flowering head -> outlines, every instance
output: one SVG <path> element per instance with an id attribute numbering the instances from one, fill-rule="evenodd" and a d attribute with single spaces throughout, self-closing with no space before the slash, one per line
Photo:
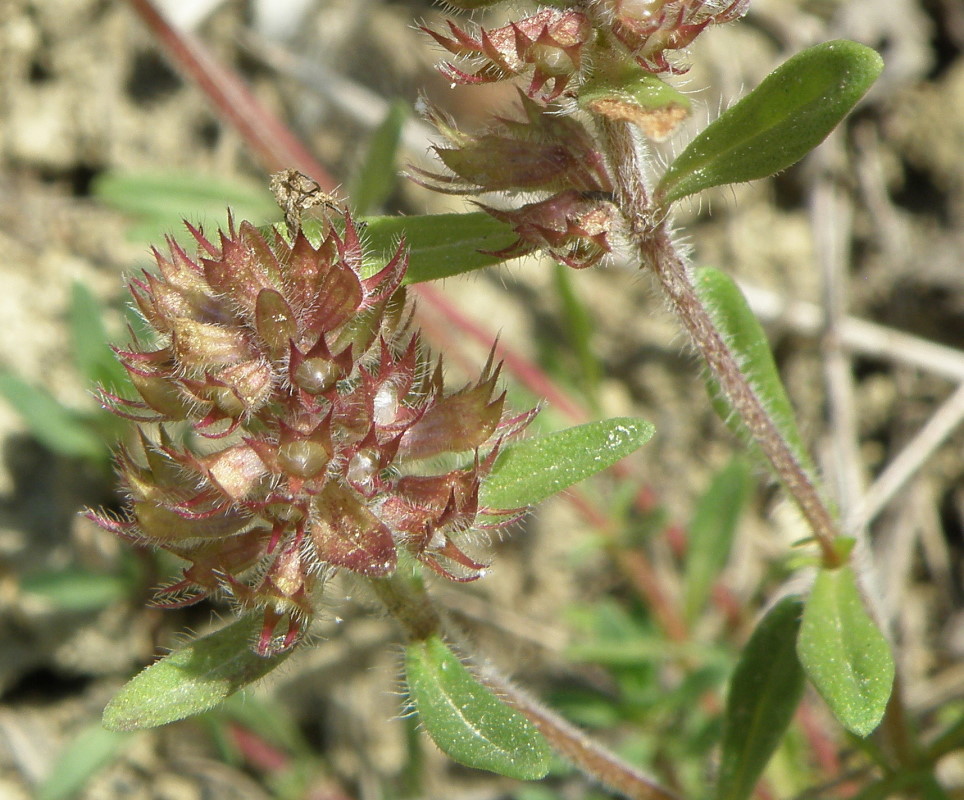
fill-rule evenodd
<path id="1" fill-rule="evenodd" d="M 750 0 L 598 0 L 597 5 L 607 12 L 612 33 L 630 52 L 640 66 L 655 73 L 684 71 L 669 60 L 668 53 L 687 47 L 708 25 L 725 23 L 740 18 L 746 11 Z"/>
<path id="2" fill-rule="evenodd" d="M 544 9 L 536 14 L 500 28 L 490 30 L 480 29 L 476 37 L 448 21 L 451 38 L 426 28 L 422 28 L 450 53 L 476 61 L 475 72 L 466 72 L 451 63 L 443 63 L 439 70 L 454 83 L 468 85 L 495 82 L 526 74 L 532 75 L 526 93 L 531 98 L 539 97 L 548 102 L 558 97 L 581 68 L 584 48 L 592 37 L 592 28 L 585 14 L 572 10 Z"/>
<path id="3" fill-rule="evenodd" d="M 401 285 L 408 264 L 404 245 L 373 275 L 364 278 L 364 252 L 355 222 L 346 214 L 343 225 L 328 223 L 316 245 L 298 228 L 289 240 L 277 232 L 266 236 L 248 223 L 230 224 L 214 244 L 195 228 L 197 258 L 171 241 L 169 255 L 154 251 L 158 269 L 130 283 L 136 305 L 156 335 L 155 343 L 136 342 L 118 354 L 139 394 L 136 400 L 103 393 L 108 407 L 141 423 L 139 441 L 117 457 L 128 500 L 128 515 L 119 521 L 94 514 L 96 521 L 130 539 L 166 549 L 188 562 L 179 580 L 157 593 L 158 605 L 183 606 L 222 590 L 241 607 L 262 609 L 265 623 L 255 649 L 264 654 L 288 648 L 300 639 L 325 581 L 338 568 L 373 578 L 392 574 L 402 549 L 440 574 L 461 581 L 479 577 L 484 566 L 463 551 L 461 543 L 470 529 L 507 524 L 505 513 L 480 524 L 479 485 L 494 461 L 501 439 L 522 429 L 532 414 L 509 418 L 504 414 L 504 394 L 497 391 L 499 368 L 490 362 L 477 382 L 452 393 L 443 388 L 441 364 L 434 364 L 410 322 Z M 458 469 L 433 473 L 429 460 L 452 453 L 472 453 Z"/>

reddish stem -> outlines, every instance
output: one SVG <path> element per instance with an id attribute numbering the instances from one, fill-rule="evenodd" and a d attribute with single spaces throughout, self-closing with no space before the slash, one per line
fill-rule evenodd
<path id="1" fill-rule="evenodd" d="M 151 0 L 128 0 L 131 7 L 153 33 L 162 48 L 179 71 L 206 94 L 217 111 L 227 123 L 237 129 L 265 170 L 271 174 L 287 168 L 295 168 L 314 179 L 324 191 L 333 191 L 337 184 L 327 171 L 281 121 L 262 104 L 235 72 L 225 67 L 214 58 L 200 40 L 188 32 L 175 29 L 155 7 Z"/>
<path id="2" fill-rule="evenodd" d="M 625 762 L 589 737 L 582 731 L 550 710 L 489 668 L 481 677 L 485 683 L 519 711 L 537 728 L 556 750 L 584 772 L 593 777 L 605 786 L 615 790 L 631 800 L 679 800 L 677 795 Z"/>
<path id="3" fill-rule="evenodd" d="M 604 122 L 602 126 L 610 159 L 619 184 L 616 194 L 628 228 L 628 233 L 640 267 L 651 271 L 661 286 L 677 318 L 704 359 L 731 406 L 770 463 L 774 473 L 784 485 L 807 521 L 821 551 L 824 567 L 831 568 L 840 566 L 844 558 L 834 545 L 839 530 L 833 516 L 821 497 L 813 480 L 781 433 L 780 428 L 741 369 L 739 360 L 716 325 L 693 285 L 689 267 L 671 239 L 664 211 L 652 207 L 644 179 L 643 158 L 630 124 L 623 122 Z"/>
<path id="4" fill-rule="evenodd" d="M 505 362 L 506 367 L 531 391 L 538 396 L 544 397 L 557 410 L 574 420 L 583 421 L 588 419 L 588 413 L 558 387 L 538 366 L 499 341 L 495 341 L 496 356 Z M 490 331 L 479 325 L 446 300 L 443 294 L 429 284 L 418 284 L 418 295 L 430 304 L 459 330 L 487 347 L 491 347 L 495 340 Z"/>

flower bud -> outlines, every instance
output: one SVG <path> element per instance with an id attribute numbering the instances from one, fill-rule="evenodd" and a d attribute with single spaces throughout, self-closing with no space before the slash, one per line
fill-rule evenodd
<path id="1" fill-rule="evenodd" d="M 439 158 L 455 175 L 436 174 L 412 167 L 417 179 L 431 188 L 450 193 L 474 193 L 511 190 L 515 191 L 556 190 L 575 188 L 581 191 L 612 191 L 612 182 L 603 158 L 591 134 L 580 121 L 560 113 L 561 109 L 553 106 L 543 107 L 520 93 L 522 120 L 500 118 L 498 127 L 477 136 L 468 135 L 456 129 L 446 116 L 426 102 L 422 103 L 423 116 L 436 126 L 451 146 L 434 148 Z"/>
<path id="2" fill-rule="evenodd" d="M 668 60 L 668 52 L 685 48 L 709 25 L 730 22 L 746 13 L 750 0 L 592 0 L 606 13 L 612 33 L 630 52 L 640 66 L 653 73 L 666 72 L 676 73 L 686 70 Z"/>
<path id="3" fill-rule="evenodd" d="M 618 212 L 608 196 L 601 193 L 584 193 L 571 190 L 559 193 L 543 201 L 529 204 L 513 210 L 501 210 L 481 206 L 492 216 L 511 225 L 520 238 L 514 244 L 495 254 L 507 258 L 522 256 L 541 249 L 568 266 L 581 269 L 592 266 L 612 250 L 610 236 L 618 218 Z"/>

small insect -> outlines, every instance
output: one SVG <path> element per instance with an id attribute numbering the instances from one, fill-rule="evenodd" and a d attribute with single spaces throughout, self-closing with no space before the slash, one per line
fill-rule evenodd
<path id="1" fill-rule="evenodd" d="M 321 205 L 328 209 L 340 211 L 339 201 L 335 196 L 324 191 L 316 181 L 295 169 L 286 169 L 271 175 L 270 188 L 278 204 L 284 213 L 285 221 L 289 232 L 293 237 L 299 229 L 303 212 L 313 207 Z"/>

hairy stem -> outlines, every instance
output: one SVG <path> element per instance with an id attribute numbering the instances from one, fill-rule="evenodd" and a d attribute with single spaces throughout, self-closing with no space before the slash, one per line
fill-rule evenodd
<path id="1" fill-rule="evenodd" d="M 678 800 L 677 796 L 616 756 L 573 725 L 550 710 L 489 667 L 482 676 L 483 681 L 507 702 L 523 714 L 543 735 L 554 749 L 583 771 L 607 787 L 620 793 L 633 800 Z"/>
<path id="2" fill-rule="evenodd" d="M 370 584 L 388 611 L 402 628 L 407 639 L 414 642 L 423 641 L 434 635 L 442 635 L 443 626 L 441 617 L 422 585 L 420 578 L 403 576 L 397 572 L 388 578 L 371 579 Z"/>
<path id="3" fill-rule="evenodd" d="M 644 176 L 643 157 L 633 131 L 628 123 L 604 121 L 602 125 L 604 138 L 617 183 L 616 198 L 627 221 L 632 245 L 641 267 L 650 269 L 662 287 L 676 315 L 703 357 L 732 408 L 737 414 L 804 515 L 821 550 L 824 566 L 840 566 L 841 556 L 833 545 L 839 529 L 812 479 L 781 434 L 779 427 L 740 368 L 738 360 L 714 322 L 708 310 L 696 292 L 688 265 L 672 241 L 664 214 L 654 214 Z"/>
<path id="4" fill-rule="evenodd" d="M 678 800 L 677 796 L 617 757 L 574 726 L 513 685 L 491 666 L 487 666 L 481 680 L 529 719 L 555 750 L 589 777 L 621 793 L 631 800 Z M 434 635 L 444 636 L 444 629 L 442 617 L 418 577 L 407 577 L 396 572 L 392 577 L 369 580 L 376 594 L 402 628 L 408 641 L 422 641 Z"/>

